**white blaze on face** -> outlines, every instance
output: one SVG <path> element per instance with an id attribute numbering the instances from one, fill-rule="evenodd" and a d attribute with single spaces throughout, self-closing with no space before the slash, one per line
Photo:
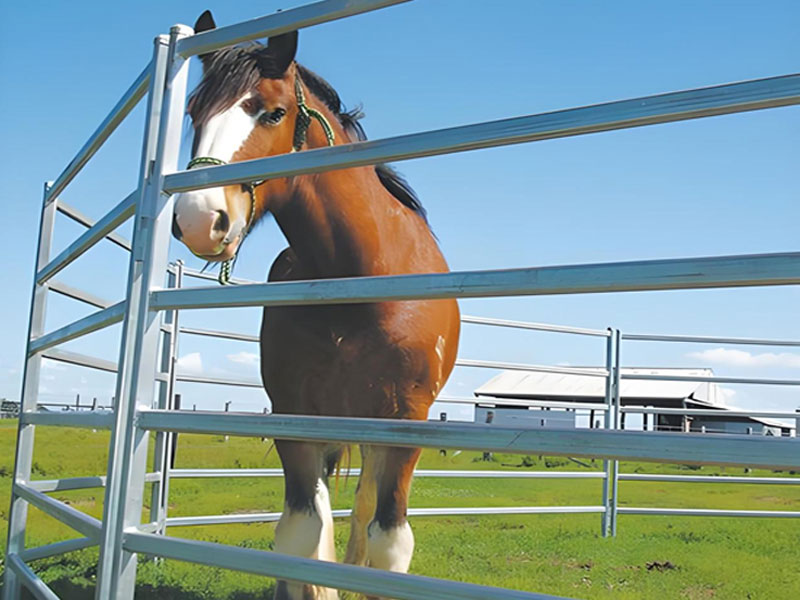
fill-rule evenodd
<path id="1" fill-rule="evenodd" d="M 228 207 L 223 187 L 219 187 L 182 193 L 175 198 L 174 217 L 181 234 L 181 239 L 194 253 L 206 256 L 213 256 L 221 253 L 229 243 L 233 243 L 245 227 L 249 214 L 249 206 Z M 253 93 L 248 93 L 237 101 L 233 106 L 212 117 L 202 128 L 196 147 L 195 157 L 208 157 L 217 159 L 228 163 L 243 145 L 257 125 L 258 114 L 249 116 L 241 106 L 244 101 L 251 97 Z M 229 224 L 226 231 L 214 230 L 214 224 L 218 222 L 220 211 L 228 212 Z"/>
<path id="2" fill-rule="evenodd" d="M 231 107 L 212 117 L 208 121 L 203 127 L 201 136 L 196 146 L 195 156 L 208 156 L 230 162 L 234 154 L 244 143 L 257 124 L 257 115 L 248 115 L 242 108 L 242 103 L 252 97 L 253 93 L 247 93 Z"/>

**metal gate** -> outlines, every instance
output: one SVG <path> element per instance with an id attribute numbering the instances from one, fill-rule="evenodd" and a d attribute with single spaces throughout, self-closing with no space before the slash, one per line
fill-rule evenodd
<path id="1" fill-rule="evenodd" d="M 178 289 L 164 288 L 172 211 L 169 193 L 555 138 L 796 104 L 800 103 L 800 75 L 781 76 L 387 138 L 193 171 L 176 170 L 190 57 L 228 45 L 274 35 L 397 4 L 405 0 L 328 0 L 196 35 L 184 25 L 156 38 L 152 60 L 57 180 L 45 187 L 32 299 L 9 529 L 4 599 L 18 598 L 23 584 L 38 598 L 57 598 L 25 563 L 94 544 L 100 547 L 96 599 L 133 598 L 138 552 L 376 595 L 407 599 L 547 598 L 551 596 L 453 582 L 163 536 L 163 510 L 153 523 L 140 523 L 146 481 L 157 482 L 153 497 L 160 503 L 168 432 L 185 432 L 574 456 L 596 456 L 611 460 L 636 460 L 784 468 L 800 467 L 800 440 L 729 435 L 709 436 L 604 430 L 525 429 L 487 425 L 249 414 L 181 413 L 170 409 L 172 366 L 159 363 L 159 347 L 174 340 L 172 311 L 198 308 L 368 302 L 391 300 L 488 297 L 800 284 L 800 253 L 765 254 L 367 278 Z M 94 224 L 58 200 L 61 193 L 139 101 L 148 97 L 138 188 Z M 43 485 L 30 480 L 35 425 L 111 428 L 108 477 L 65 479 Z M 60 413 L 37 411 L 37 392 L 42 358 L 49 355 L 118 373 L 114 412 Z M 59 271 L 105 237 L 131 250 L 126 300 L 109 306 L 87 293 L 52 280 Z M 124 323 L 118 364 L 57 349 L 57 345 L 119 322 Z M 36 548 L 25 548 L 27 506 L 33 505 L 83 534 L 83 538 Z M 43 330 L 48 291 L 64 294 L 99 307 L 97 312 L 46 334 Z M 104 513 L 102 522 L 50 497 L 44 492 L 105 485 Z M 59 209 L 90 228 L 55 258 L 50 258 L 54 216 Z M 146 472 L 148 433 L 158 433 L 155 472 Z M 128 244 L 112 231 L 133 216 L 133 243 Z M 611 368 L 604 373 L 611 386 L 618 384 L 620 371 Z"/>

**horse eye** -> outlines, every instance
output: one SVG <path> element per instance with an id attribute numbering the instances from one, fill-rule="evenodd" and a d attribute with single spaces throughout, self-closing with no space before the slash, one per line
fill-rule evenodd
<path id="1" fill-rule="evenodd" d="M 260 111 L 263 105 L 261 99 L 255 96 L 245 100 L 241 105 L 246 114 L 253 116 Z"/>
<path id="2" fill-rule="evenodd" d="M 261 125 L 273 125 L 278 123 L 283 117 L 286 113 L 286 110 L 282 108 L 277 108 L 273 111 L 268 113 L 266 112 L 259 116 L 258 120 Z"/>

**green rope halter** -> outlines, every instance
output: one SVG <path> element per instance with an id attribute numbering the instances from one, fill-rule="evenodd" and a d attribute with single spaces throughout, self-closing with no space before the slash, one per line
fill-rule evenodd
<path id="1" fill-rule="evenodd" d="M 327 118 L 319 111 L 307 105 L 299 74 L 295 73 L 295 92 L 298 112 L 295 123 L 292 152 L 300 151 L 307 141 L 308 129 L 313 119 L 317 120 L 322 127 L 325 134 L 328 146 L 333 146 L 335 141 L 335 134 Z M 247 223 L 241 234 L 242 242 L 250 230 L 254 219 L 256 207 L 255 188 L 265 183 L 265 179 L 242 184 L 242 188 L 249 193 L 251 202 L 250 213 Z M 218 281 L 221 285 L 231 285 L 231 277 L 237 254 L 221 263 Z M 226 161 L 212 157 L 195 157 L 187 164 L 187 171 L 197 166 L 218 166 L 227 164 Z"/>
<path id="2" fill-rule="evenodd" d="M 293 139 L 293 151 L 300 151 L 302 147 L 306 142 L 308 129 L 313 118 L 319 122 L 323 129 L 327 140 L 328 146 L 334 146 L 335 135 L 329 122 L 325 116 L 317 110 L 308 106 L 305 100 L 305 96 L 299 75 L 295 74 L 295 92 L 298 111 Z"/>

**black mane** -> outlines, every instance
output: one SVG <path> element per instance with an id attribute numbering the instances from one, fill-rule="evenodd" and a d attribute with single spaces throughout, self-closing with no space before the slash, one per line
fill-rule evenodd
<path id="1" fill-rule="evenodd" d="M 265 72 L 263 61 L 260 66 L 255 54 L 265 47 L 257 42 L 249 45 L 225 48 L 201 57 L 205 66 L 203 78 L 189 98 L 188 109 L 196 132 L 215 115 L 231 107 L 237 99 L 255 88 L 261 78 L 281 78 L 281 73 Z M 368 137 L 359 121 L 364 115 L 360 107 L 347 111 L 335 89 L 323 78 L 296 62 L 299 75 L 310 92 L 326 105 L 338 119 L 348 135 L 358 141 L 365 141 Z M 416 213 L 427 223 L 426 212 L 415 192 L 404 178 L 388 164 L 377 164 L 374 169 L 382 185 L 401 203 Z M 196 134 L 193 146 L 198 142 Z"/>

